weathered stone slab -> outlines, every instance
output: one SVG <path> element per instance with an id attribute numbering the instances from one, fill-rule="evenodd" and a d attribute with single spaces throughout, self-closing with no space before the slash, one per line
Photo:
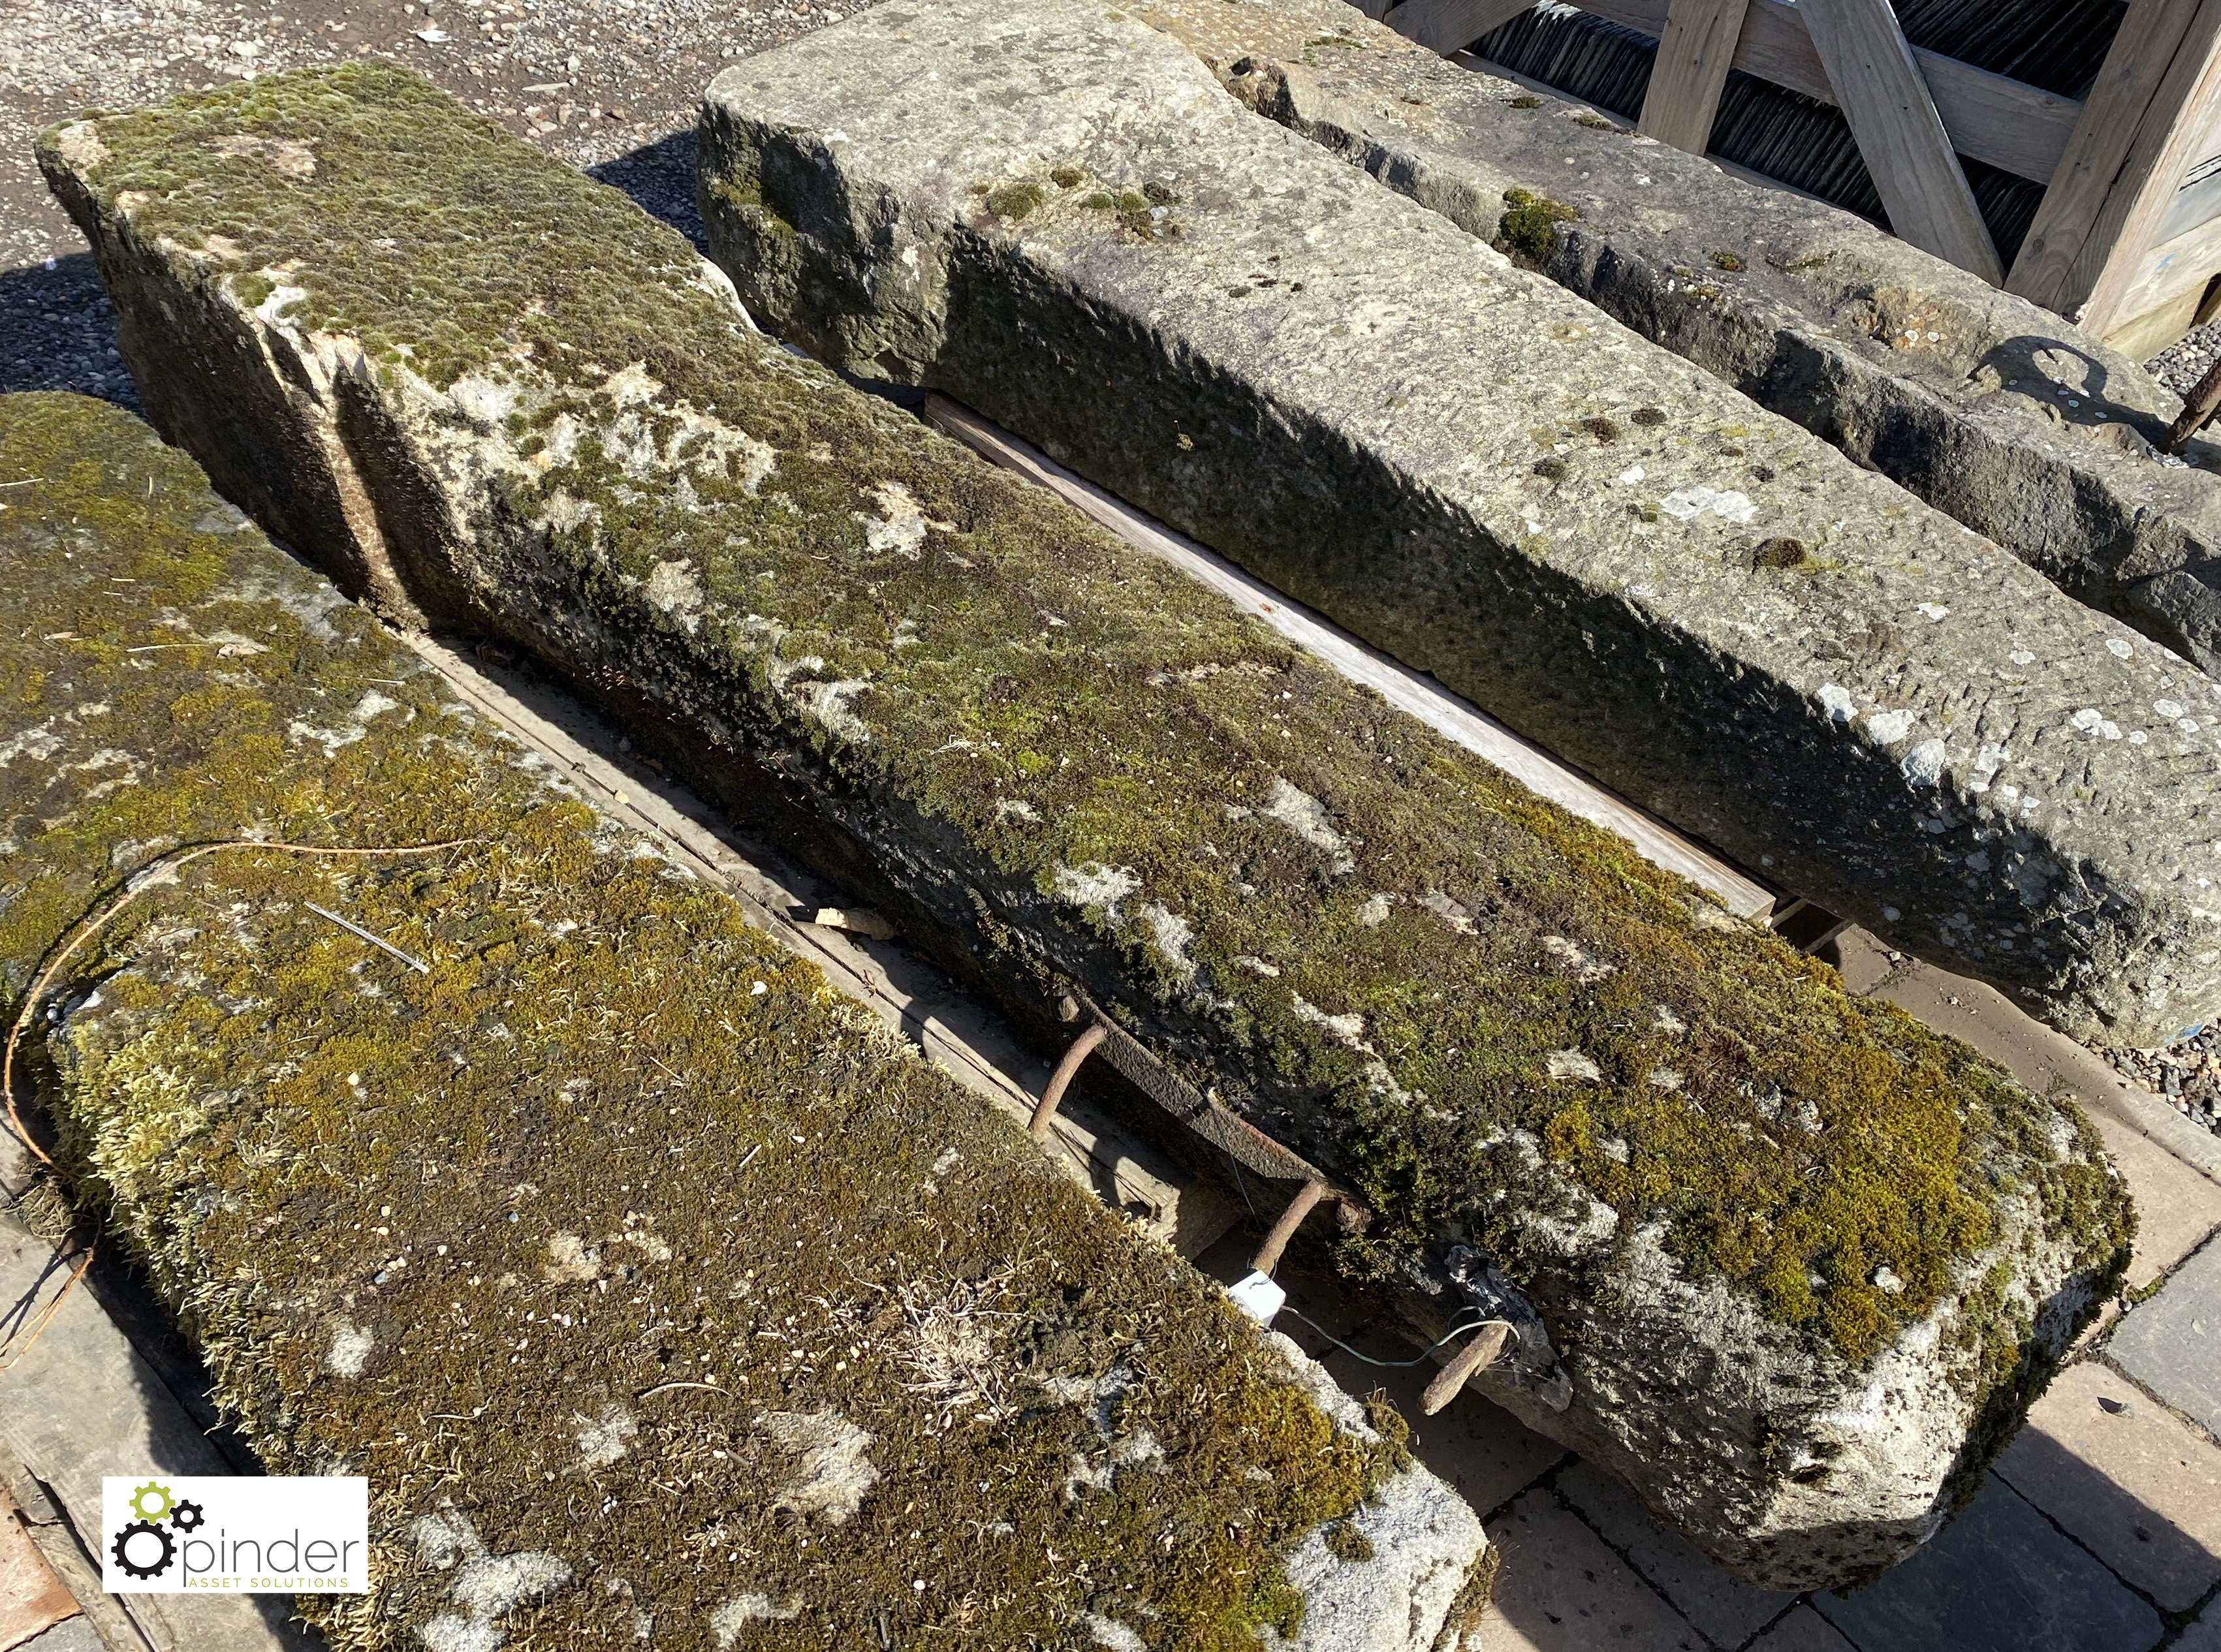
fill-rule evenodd
<path id="1" fill-rule="evenodd" d="M 954 1619 L 982 1643 L 1250 1648 L 1265 1625 L 1304 1646 L 1429 1651 L 1455 1630 L 1484 1539 L 1470 1510 L 1401 1452 L 1392 1412 L 1365 1412 L 1176 1258 L 1073 1186 L 1017 1129 L 935 1070 L 700 883 L 461 704 L 411 650 L 218 501 L 195 466 L 116 409 L 68 396 L 0 398 L 0 581 L 12 618 L 0 652 L 0 952 L 11 1016 L 40 962 L 122 887 L 144 892 L 86 945 L 41 1006 L 40 1077 L 69 1164 L 199 1342 L 227 1405 L 275 1472 L 367 1474 L 373 1492 L 374 1594 L 303 1601 L 336 1648 L 629 1645 L 912 1645 Z M 239 848 L 171 866 L 166 850 L 241 837 L 353 848 L 465 840 L 435 856 L 338 860 Z"/>
<path id="2" fill-rule="evenodd" d="M 2005 1484 L 1992 1478 L 1960 1517 L 1905 1564 L 1870 1586 L 1849 1595 L 1817 1595 L 1813 1605 L 1862 1652 L 1928 1652 L 1941 1645 L 1971 1652 L 2024 1652 L 2030 1647 L 2105 1648 L 2111 1652 L 2146 1652 L 2161 1640 L 2165 1627 L 2157 1612 Z"/>
<path id="3" fill-rule="evenodd" d="M 2066 321 L 1828 204 L 1731 176 L 1711 163 L 1630 133 L 1576 104 L 1448 61 L 1336 0 L 1154 0 L 1142 14 L 1187 41 L 1252 104 L 1486 240 L 1497 242 L 1644 335 L 1686 357 L 2018 554 L 2080 598 L 2117 615 L 2213 670 L 2221 653 L 2221 447 L 2194 441 L 2185 462 L 2155 450 L 2180 404 L 2138 366 Z"/>
<path id="4" fill-rule="evenodd" d="M 939 386 L 1474 702 L 1665 817 L 1903 947 L 2005 987 L 2065 1026 L 2132 1041 L 2168 1039 L 2221 1004 L 2213 809 L 2220 689 L 2174 654 L 2070 599 L 2021 563 L 1826 445 L 1237 102 L 1173 39 L 1081 0 L 886 5 L 725 72 L 704 103 L 702 201 L 714 248 L 759 312 L 840 366 Z"/>
<path id="5" fill-rule="evenodd" d="M 94 241 L 147 404 L 241 497 L 263 498 L 328 566 L 393 569 L 409 602 L 443 623 L 500 634 L 616 707 L 697 784 L 862 891 L 910 936 L 1060 1044 L 1052 1004 L 1092 998 L 1163 1063 L 1153 1092 L 1242 1143 L 1205 1092 L 1321 1166 L 1371 1214 L 1337 1255 L 1431 1342 L 1478 1309 L 1519 1328 L 1484 1392 L 1618 1474 L 1676 1526 L 1749 1574 L 1807 1583 L 1880 1566 L 1923 1537 L 1995 1448 L 2124 1255 L 2129 1213 L 2084 1122 L 1886 1006 L 1850 1001 L 1832 976 L 1303 654 L 1211 593 L 745 327 L 676 234 L 404 75 L 363 65 L 68 126 L 44 142 L 48 175 Z M 1347 185 L 1374 185 L 1236 109 Z"/>
<path id="6" fill-rule="evenodd" d="M 2173 1275 L 2155 1297 L 2137 1306 L 2121 1320 L 2106 1349 L 2107 1356 L 2124 1371 L 2210 1431 L 2221 1435 L 2221 1242 L 2210 1242 Z"/>
<path id="7" fill-rule="evenodd" d="M 2101 1363 L 2086 1361 L 2067 1368 L 2030 1412 L 2029 1424 L 1996 1465 L 1998 1475 L 2166 1611 L 2182 1612 L 2199 1604 L 2221 1579 L 2221 1450 Z"/>

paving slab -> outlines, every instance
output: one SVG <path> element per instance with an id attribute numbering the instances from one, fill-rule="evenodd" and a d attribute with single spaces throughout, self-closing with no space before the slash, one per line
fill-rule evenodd
<path id="1" fill-rule="evenodd" d="M 1995 1467 L 1997 1474 L 2129 1582 L 2172 1613 L 2193 1606 L 2221 1577 L 2221 1449 L 2155 1405 L 2114 1371 L 2096 1361 L 2084 1361 L 2061 1372 Z"/>
<path id="2" fill-rule="evenodd" d="M 1861 1652 L 1807 1605 L 1800 1605 L 1749 1645 L 1749 1652 Z"/>
<path id="3" fill-rule="evenodd" d="M 1910 1560 L 1849 1596 L 1815 1595 L 1813 1606 L 1862 1652 L 2144 1652 L 2157 1643 L 2166 1628 L 2157 1613 L 2007 1485 L 1992 1477 L 1965 1510 Z"/>
<path id="4" fill-rule="evenodd" d="M 2177 1652 L 2221 1652 L 2221 1599 L 2211 1604 L 2199 1619 L 2188 1627 L 2175 1644 Z"/>
<path id="5" fill-rule="evenodd" d="M 60 1298 L 72 1268 L 11 1212 L 0 1217 L 0 1302 L 26 1305 L 27 1319 L 55 1307 L 44 1334 L 0 1375 L 0 1443 L 51 1492 L 78 1532 L 98 1542 L 103 1476 L 159 1473 L 220 1477 L 234 1471 L 87 1292 L 79 1289 Z M 289 1629 L 285 1601 L 232 1595 L 139 1595 L 125 1609 L 158 1652 L 305 1652 L 313 1643 Z"/>
<path id="6" fill-rule="evenodd" d="M 2106 1357 L 2133 1378 L 2213 1434 L 2221 1434 L 2221 1243 L 2211 1242 L 2179 1268 L 2154 1298 L 2137 1306 L 2121 1318 L 2105 1348 Z"/>
<path id="7" fill-rule="evenodd" d="M 1620 1560 L 1588 1527 L 1545 1489 L 1522 1495 L 1494 1530 L 1503 1562 L 1480 1640 L 1486 1652 L 1594 1652 L 1604 1646 L 1631 1652 L 1706 1652 L 1705 1638 Z"/>
<path id="8" fill-rule="evenodd" d="M 941 389 L 1411 666 L 1732 858 L 1914 952 L 2001 985 L 2065 1027 L 2158 1042 L 2221 1008 L 2221 954 L 2197 891 L 2221 873 L 2205 813 L 2221 759 L 2221 688 L 2181 656 L 2075 601 L 2011 554 L 1471 235 L 1236 102 L 1179 41 L 1082 0 L 937 0 L 878 8 L 722 73 L 705 97 L 700 198 L 713 252 L 766 323 L 844 370 Z"/>
<path id="9" fill-rule="evenodd" d="M 39 1086 L 66 1181 L 100 1187 L 104 1226 L 192 1331 L 226 1407 L 272 1473 L 361 1472 L 372 1484 L 375 1596 L 302 1600 L 335 1647 L 572 1645 L 599 1637 L 701 1643 L 765 1620 L 796 1647 L 916 1638 L 954 1615 L 995 1644 L 1072 1638 L 1099 1619 L 1166 1646 L 1249 1646 L 1262 1624 L 1297 1644 L 1423 1651 L 1462 1617 L 1486 1543 L 1470 1509 L 1394 1449 L 1391 1413 L 1361 1407 L 1164 1247 L 1080 1188 L 1020 1130 L 748 922 L 743 907 L 466 704 L 412 649 L 221 503 L 192 462 L 117 410 L 70 396 L 0 397 L 0 473 L 21 481 L 0 516 L 0 579 L 23 623 L 1 649 L 0 815 L 10 833 L 0 968 L 19 992 L 48 957 L 75 967 L 40 993 Z M 128 1405 L 88 1418 L 84 1406 L 142 1374 L 61 1322 L 89 1299 L 73 1292 L 31 1359 L 0 1377 L 0 1430 L 67 1486 L 109 1472 L 223 1472 L 198 1432 L 140 1438 Z M 0 1238 L 9 1299 L 59 1288 L 50 1248 Z M 28 1406 L 12 1385 L 43 1361 L 67 1378 Z M 128 879 L 136 895 L 105 927 L 80 922 Z M 283 1605 L 185 1595 L 191 1609 Z"/>
<path id="10" fill-rule="evenodd" d="M 1332 0 L 1154 0 L 1144 14 L 1189 41 L 1253 105 L 1388 185 L 1517 255 L 1575 293 L 2011 550 L 2081 599 L 2112 610 L 2212 670 L 2221 642 L 2221 447 L 2195 441 L 2186 462 L 2156 451 L 2180 404 L 2133 360 L 2049 311 L 1899 240 L 1851 212 L 1753 180 L 1634 133 L 1576 101 L 1492 73 L 1470 56 L 1453 63 Z M 1520 197 L 1550 203 L 1547 217 L 1516 210 Z"/>
<path id="11" fill-rule="evenodd" d="M 1554 1482 L 1561 1498 L 1693 1625 L 1715 1643 L 1738 1647 L 1796 1602 L 1796 1595 L 1757 1588 L 1742 1580 L 1661 1525 L 1621 1486 L 1588 1464 L 1577 1464 Z"/>
<path id="12" fill-rule="evenodd" d="M 57 130 L 41 151 L 53 182 L 97 242 L 150 409 L 292 542 L 381 601 L 499 639 L 615 710 L 659 759 L 857 892 L 1048 1048 L 1089 1020 L 1140 1107 L 1258 1176 L 1270 1207 L 1315 1180 L 1335 1190 L 1348 1259 L 1429 1344 L 1478 1310 L 1519 1329 L 1480 1391 L 1627 1479 L 1680 1530 L 1774 1583 L 1830 1581 L 1886 1561 L 1933 1528 L 1945 1489 L 2004 1437 L 2028 1388 L 2125 1263 L 2125 1199 L 2078 1118 L 1886 1006 L 1844 997 L 1829 974 L 1271 633 L 1219 597 L 752 330 L 725 282 L 676 235 L 404 76 L 354 66 Z M 1376 187 L 1237 107 L 1247 130 L 1297 147 L 1342 186 Z"/>
<path id="13" fill-rule="evenodd" d="M 21 1652 L 112 1652 L 87 1619 L 78 1617 L 56 1625 L 22 1644 Z M 126 1652 L 136 1652 L 136 1649 L 128 1649 Z"/>

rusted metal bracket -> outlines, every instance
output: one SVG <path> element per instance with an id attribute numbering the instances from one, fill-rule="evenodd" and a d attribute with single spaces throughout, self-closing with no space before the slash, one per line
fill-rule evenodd
<path id="1" fill-rule="evenodd" d="M 1421 1409 L 1423 1415 L 1437 1414 L 1455 1399 L 1472 1377 L 1495 1362 L 1516 1330 L 1509 1320 L 1497 1319 L 1483 1323 L 1476 1335 L 1436 1374 L 1422 1394 Z"/>
<path id="2" fill-rule="evenodd" d="M 1070 1083 L 1091 1053 L 1104 1042 L 1108 1035 L 1104 1023 L 1097 1021 L 1082 1030 L 1067 1049 L 1052 1075 L 1029 1120 L 1029 1133 L 1036 1141 L 1045 1140 Z"/>
<path id="3" fill-rule="evenodd" d="M 1310 1211 L 1331 1193 L 1323 1181 L 1313 1180 L 1306 1183 L 1292 1199 L 1267 1236 L 1252 1261 L 1252 1270 L 1269 1275 L 1275 1268 L 1286 1248 Z"/>
<path id="4" fill-rule="evenodd" d="M 1035 1110 L 1029 1128 L 1035 1140 L 1045 1139 L 1072 1081 L 1087 1058 L 1099 1050 L 1104 1060 L 1152 1101 L 1209 1144 L 1227 1154 L 1240 1167 L 1267 1180 L 1299 1183 L 1302 1188 L 1258 1255 L 1275 1261 L 1304 1216 L 1318 1204 L 1331 1198 L 1345 1232 L 1362 1232 L 1371 1215 L 1361 1200 L 1336 1187 L 1315 1166 L 1186 1081 L 1082 995 L 1069 992 L 1057 1003 L 1059 1019 L 1085 1023 L 1060 1062 Z M 1264 1272 L 1271 1263 L 1261 1261 L 1258 1268 Z"/>

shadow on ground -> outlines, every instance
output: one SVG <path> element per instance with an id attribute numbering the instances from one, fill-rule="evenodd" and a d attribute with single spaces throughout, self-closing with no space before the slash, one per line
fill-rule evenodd
<path id="1" fill-rule="evenodd" d="M 142 410 L 135 386 L 116 347 L 115 314 L 100 285 L 89 252 L 0 272 L 0 391 L 71 390 L 109 400 L 137 412 Z"/>
<path id="2" fill-rule="evenodd" d="M 587 170 L 590 176 L 623 192 L 644 210 L 675 228 L 706 255 L 707 241 L 694 197 L 698 142 L 693 130 L 688 128 Z"/>

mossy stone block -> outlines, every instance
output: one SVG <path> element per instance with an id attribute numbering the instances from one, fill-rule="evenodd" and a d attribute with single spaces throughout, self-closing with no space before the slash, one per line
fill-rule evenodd
<path id="1" fill-rule="evenodd" d="M 1253 42 L 1217 62 L 1241 94 L 1279 115 L 1306 74 L 1353 85 L 1354 114 L 1312 108 L 1317 143 L 1245 107 L 1178 38 L 1084 0 L 938 0 L 881 7 L 725 71 L 704 100 L 702 207 L 712 250 L 771 326 L 840 368 L 946 391 L 1766 877 L 1952 971 L 1986 979 L 2076 1035 L 2157 1045 L 2221 1011 L 2215 796 L 2221 788 L 2221 685 L 2169 646 L 2065 595 L 2038 567 L 2118 610 L 2148 570 L 2212 566 L 2195 541 L 2221 514 L 2213 481 L 2029 421 L 2039 357 L 2045 397 L 2133 446 L 2136 368 L 2010 329 L 2031 310 L 1872 231 L 1834 236 L 1846 216 L 1739 184 L 1659 144 L 1500 107 L 1507 86 L 1444 64 L 1414 79 L 1411 44 L 1337 51 L 1275 72 L 1265 53 L 1320 9 L 1163 0 L 1201 40 Z M 1151 236 L 1054 193 L 1020 224 L 981 211 L 953 179 L 1008 189 L 1069 166 L 1112 189 L 1156 186 L 1184 198 Z M 1795 277 L 1765 266 L 1765 252 L 1842 243 L 1843 257 Z M 1478 135 L 1467 144 L 1367 146 L 1367 133 L 1456 127 Z M 1874 471 L 1901 476 L 2005 543 L 1990 543 Z M 1707 205 L 1727 191 L 1770 201 L 1759 227 Z M 1754 560 L 1755 547 L 1786 537 L 1813 548 L 1793 568 Z M 1862 336 L 1853 314 L 1919 337 L 1900 353 Z M 1713 260 L 1724 243 L 1753 253 L 1740 274 Z M 1354 43 L 1398 38 L 1351 18 Z M 1789 296 L 1836 309 L 1799 322 Z"/>
<path id="2" fill-rule="evenodd" d="M 1018 1132 L 743 920 L 739 905 L 580 799 L 560 775 L 471 712 L 401 641 L 218 500 L 192 461 L 103 403 L 39 394 L 0 398 L 0 577 L 11 620 L 0 646 L 0 971 L 11 1020 L 40 965 L 122 889 L 142 893 L 84 945 L 34 1012 L 34 1064 L 72 1185 L 147 1270 L 206 1356 L 222 1403 L 275 1473 L 367 1474 L 372 1492 L 373 1593 L 302 1600 L 335 1649 L 920 1644 L 952 1623 L 985 1645 L 1067 1644 L 1120 1624 L 1154 1647 L 1250 1649 L 1260 1624 L 1290 1634 L 1371 1587 L 1383 1647 L 1427 1652 L 1484 1548 L 1477 1519 L 1305 1361 L 1239 1316 L 1216 1286 L 1071 1184 Z M 178 847 L 242 839 L 353 849 L 463 840 L 435 854 L 382 858 L 232 848 L 172 867 Z M 1381 1540 L 1371 1568 L 1318 1556 L 1353 1524 Z M 385 939 L 422 970 L 352 935 L 311 904 Z"/>
<path id="3" fill-rule="evenodd" d="M 288 77 L 57 130 L 41 159 L 95 246 L 149 404 L 236 497 L 264 500 L 305 550 L 372 590 L 372 569 L 440 622 L 504 636 L 619 711 L 709 793 L 873 897 L 910 936 L 1048 1039 L 1063 993 L 1090 997 L 1175 1071 L 1338 1177 L 1373 1212 L 1336 1259 L 1430 1340 L 1476 1309 L 1515 1318 L 1522 1335 L 1480 1386 L 1619 1474 L 1680 1528 L 1746 1571 L 1803 1586 L 1880 1565 L 1925 1536 L 2004 1436 L 2121 1261 L 2128 1206 L 2082 1120 L 1886 1005 L 1849 999 L 1835 977 L 1241 616 L 1220 599 L 752 330 L 679 236 L 407 76 L 361 66 Z M 1119 178 L 1148 234 L 1059 191 L 1025 219 L 1089 212 L 1137 259 L 1172 247 L 1194 197 L 1159 178 Z M 711 185 L 739 212 L 785 186 L 728 171 Z M 278 182 L 257 145 L 313 153 L 315 174 Z M 876 281 L 898 287 L 911 266 L 893 246 Z"/>

